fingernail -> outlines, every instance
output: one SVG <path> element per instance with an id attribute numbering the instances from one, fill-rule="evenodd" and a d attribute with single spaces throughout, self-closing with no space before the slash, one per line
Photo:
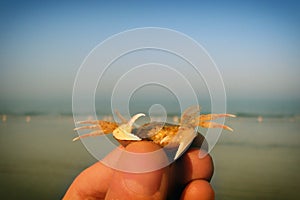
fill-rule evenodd
<path id="1" fill-rule="evenodd" d="M 125 184 L 127 188 L 131 191 L 140 195 L 152 195 L 159 190 L 161 184 L 162 178 L 162 170 L 157 170 L 159 171 L 144 173 L 135 173 L 137 174 L 131 173 L 124 173 L 123 178 Z"/>
<path id="2" fill-rule="evenodd" d="M 199 154 L 198 155 L 199 159 L 201 159 L 205 157 L 207 157 L 205 156 L 209 153 L 207 151 L 203 150 L 199 150 Z"/>

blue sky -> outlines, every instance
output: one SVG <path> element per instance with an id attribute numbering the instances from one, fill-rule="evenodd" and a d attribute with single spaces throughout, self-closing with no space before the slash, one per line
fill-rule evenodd
<path id="1" fill-rule="evenodd" d="M 33 1 L 1 1 L 0 6 L 0 93 L 0 109 L 18 105 L 35 108 L 33 101 L 39 101 L 41 106 L 53 101 L 71 102 L 72 89 L 76 73 L 83 60 L 94 47 L 109 36 L 132 28 L 153 26 L 174 29 L 190 36 L 202 45 L 209 53 L 219 68 L 224 80 L 228 99 L 248 99 L 295 100 L 300 99 L 299 85 L 300 65 L 300 4 L 296 1 L 197 1 L 178 2 L 174 1 L 163 2 L 157 1 L 112 1 L 108 3 L 104 1 L 72 1 L 68 2 L 52 1 L 47 2 Z"/>

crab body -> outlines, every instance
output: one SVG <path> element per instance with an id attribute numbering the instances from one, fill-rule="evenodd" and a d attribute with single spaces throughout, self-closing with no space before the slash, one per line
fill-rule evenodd
<path id="1" fill-rule="evenodd" d="M 217 118 L 224 117 L 235 117 L 235 115 L 229 114 L 214 114 L 200 115 L 198 114 L 200 110 L 199 106 L 192 106 L 185 110 L 181 117 L 180 124 L 173 124 L 161 122 L 155 122 L 147 123 L 137 128 L 133 127 L 134 122 L 140 117 L 145 115 L 141 113 L 135 115 L 127 122 L 125 118 L 120 115 L 120 113 L 117 113 L 119 117 L 122 121 L 122 124 L 100 120 L 90 121 L 82 121 L 77 123 L 82 124 L 94 124 L 89 126 L 84 126 L 76 128 L 73 130 L 89 129 L 94 131 L 84 135 L 74 138 L 73 141 L 86 137 L 95 136 L 112 133 L 115 139 L 117 139 L 124 147 L 128 144 L 133 141 L 148 140 L 154 142 L 162 147 L 171 148 L 177 147 L 178 148 L 174 159 L 176 160 L 189 146 L 193 141 L 198 134 L 196 131 L 196 127 L 199 126 L 207 128 L 220 128 L 232 131 L 230 127 L 211 121 Z"/>
<path id="2" fill-rule="evenodd" d="M 145 140 L 149 140 L 163 147 L 169 144 L 169 142 L 168 138 L 172 138 L 176 135 L 177 131 L 178 133 L 179 125 L 175 125 L 167 123 L 159 122 L 151 122 L 153 123 L 148 123 L 143 125 L 135 130 L 133 133 L 137 135 L 139 137 Z"/>

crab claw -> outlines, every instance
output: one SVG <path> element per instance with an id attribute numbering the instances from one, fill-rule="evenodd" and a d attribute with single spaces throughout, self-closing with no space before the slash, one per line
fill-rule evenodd
<path id="1" fill-rule="evenodd" d="M 221 128 L 226 130 L 233 131 L 233 129 L 228 126 L 221 124 L 219 124 L 215 122 L 209 121 L 212 120 L 223 117 L 236 117 L 235 115 L 231 114 L 208 114 L 206 115 L 200 115 L 199 120 L 199 126 L 206 128 Z"/>
<path id="2" fill-rule="evenodd" d="M 179 146 L 175 155 L 174 160 L 178 159 L 188 148 L 190 146 L 194 139 L 197 135 L 197 133 L 194 128 L 190 127 L 191 128 L 181 127 L 178 132 L 178 133 L 175 137 L 175 141 L 176 139 L 179 143 Z"/>
<path id="3" fill-rule="evenodd" d="M 172 140 L 171 143 L 179 144 L 177 151 L 175 155 L 174 160 L 178 159 L 188 148 L 190 146 L 194 139 L 197 135 L 197 133 L 195 129 L 197 125 L 199 120 L 198 118 L 200 110 L 200 106 L 193 106 L 188 108 L 183 112 L 183 113 L 181 117 L 181 124 L 178 131 L 176 135 Z"/>
<path id="4" fill-rule="evenodd" d="M 116 139 L 121 140 L 133 140 L 138 141 L 142 139 L 131 133 L 133 124 L 139 117 L 145 116 L 145 114 L 141 113 L 134 115 L 129 121 L 127 124 L 123 124 L 121 125 L 113 131 L 113 135 Z"/>

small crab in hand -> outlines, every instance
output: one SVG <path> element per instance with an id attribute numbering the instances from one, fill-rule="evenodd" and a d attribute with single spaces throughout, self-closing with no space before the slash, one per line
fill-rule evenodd
<path id="1" fill-rule="evenodd" d="M 74 138 L 73 141 L 87 137 L 108 134 L 112 133 L 114 138 L 119 141 L 119 143 L 125 146 L 132 141 L 136 141 L 147 140 L 166 148 L 177 148 L 177 151 L 175 155 L 174 160 L 180 157 L 188 148 L 198 134 L 196 127 L 198 126 L 206 128 L 221 128 L 226 130 L 233 131 L 230 127 L 211 121 L 212 120 L 223 117 L 236 117 L 235 115 L 229 114 L 203 114 L 199 115 L 200 110 L 200 106 L 191 106 L 184 111 L 181 117 L 179 124 L 173 124 L 161 122 L 153 122 L 147 123 L 137 128 L 134 127 L 134 122 L 139 118 L 146 115 L 142 113 L 134 115 L 128 122 L 118 111 L 117 114 L 122 121 L 121 125 L 115 122 L 99 120 L 92 120 L 76 122 L 79 124 L 91 124 L 93 125 L 79 127 L 74 129 L 75 130 L 89 129 L 94 131 Z"/>

